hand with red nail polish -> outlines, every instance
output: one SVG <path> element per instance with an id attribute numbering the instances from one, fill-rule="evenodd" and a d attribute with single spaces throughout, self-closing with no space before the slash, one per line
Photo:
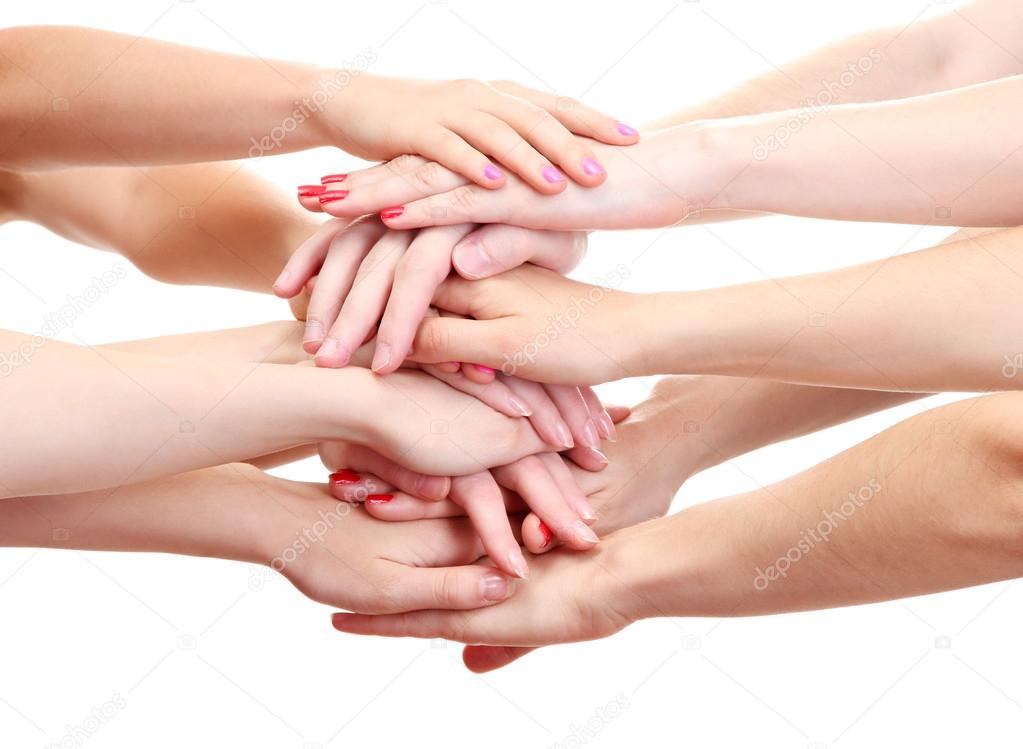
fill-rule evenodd
<path id="1" fill-rule="evenodd" d="M 517 176 L 540 194 L 554 194 L 565 188 L 568 178 L 589 188 L 601 183 L 606 175 L 591 146 L 592 141 L 620 147 L 637 143 L 639 132 L 580 103 L 506 81 L 486 82 L 473 80 L 429 81 L 381 77 L 362 72 L 329 102 L 321 117 L 332 124 L 337 146 L 348 153 L 373 161 L 384 161 L 409 152 L 424 156 L 488 190 L 504 186 L 507 172 Z"/>

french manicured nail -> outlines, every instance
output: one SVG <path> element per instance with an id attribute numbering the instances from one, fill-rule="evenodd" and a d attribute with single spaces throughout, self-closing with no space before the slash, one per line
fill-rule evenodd
<path id="1" fill-rule="evenodd" d="M 541 548 L 545 548 L 550 545 L 553 535 L 551 529 L 542 521 L 540 521 L 538 527 L 542 537 L 543 542 Z"/>
<path id="2" fill-rule="evenodd" d="M 322 326 L 320 322 L 316 320 L 307 320 L 305 326 L 303 338 L 303 342 L 315 342 L 321 340 L 322 336 Z"/>
<path id="3" fill-rule="evenodd" d="M 455 254 L 455 264 L 462 273 L 472 279 L 481 278 L 491 273 L 493 269 L 493 263 L 492 259 L 478 240 L 471 240 L 461 246 Z"/>
<path id="4" fill-rule="evenodd" d="M 341 173 L 337 174 L 326 175 L 320 178 L 323 185 L 343 182 L 343 181 L 347 179 L 348 175 L 347 173 Z"/>
<path id="5" fill-rule="evenodd" d="M 572 533 L 581 541 L 588 543 L 597 543 L 599 539 L 595 532 L 581 520 L 577 520 L 572 525 Z"/>
<path id="6" fill-rule="evenodd" d="M 560 183 L 566 181 L 566 177 L 560 170 L 553 166 L 547 166 L 542 170 L 542 174 L 545 180 L 550 183 Z"/>
<path id="7" fill-rule="evenodd" d="M 356 484 L 361 480 L 361 476 L 357 473 L 346 469 L 341 469 L 329 475 L 329 479 L 332 484 L 347 485 Z"/>
<path id="8" fill-rule="evenodd" d="M 391 219 L 399 217 L 404 213 L 404 206 L 397 206 L 386 208 L 381 210 L 379 214 L 382 219 Z"/>
<path id="9" fill-rule="evenodd" d="M 601 175 L 606 173 L 604 167 L 595 159 L 591 157 L 586 157 L 581 161 L 582 168 L 585 174 L 592 176 Z"/>
<path id="10" fill-rule="evenodd" d="M 518 412 L 521 416 L 526 417 L 531 416 L 533 412 L 532 411 L 525 402 L 518 398 L 517 396 L 511 395 L 508 399 L 508 403 L 512 409 Z"/>
<path id="11" fill-rule="evenodd" d="M 376 505 L 388 503 L 394 499 L 394 495 L 390 494 L 373 494 L 367 496 L 365 500 L 365 504 L 376 504 Z"/>
<path id="12" fill-rule="evenodd" d="M 500 179 L 504 176 L 502 171 L 495 166 L 490 164 L 488 164 L 484 169 L 484 174 L 487 179 L 495 181 Z"/>
<path id="13" fill-rule="evenodd" d="M 492 368 L 485 365 L 476 364 L 471 365 L 478 371 L 482 373 L 487 375 L 494 374 L 495 370 Z"/>
<path id="14" fill-rule="evenodd" d="M 485 574 L 481 579 L 481 593 L 483 601 L 492 601 L 490 602 L 502 601 L 510 595 L 512 588 L 509 579 L 505 576 L 495 572 Z"/>
<path id="15" fill-rule="evenodd" d="M 622 122 L 616 123 L 616 128 L 619 133 L 625 136 L 633 136 L 638 135 L 638 131 L 634 128 Z"/>
<path id="16" fill-rule="evenodd" d="M 585 447 L 584 450 L 588 451 L 591 456 L 598 462 L 604 465 L 608 465 L 609 461 L 606 455 L 597 448 L 589 447 Z"/>
<path id="17" fill-rule="evenodd" d="M 324 204 L 344 199 L 349 194 L 349 190 L 326 190 L 319 195 L 318 199 L 321 204 Z"/>
<path id="18" fill-rule="evenodd" d="M 617 432 L 613 421 L 610 416 L 606 411 L 602 411 L 597 417 L 597 422 L 604 437 L 614 443 L 617 439 Z"/>
<path id="19" fill-rule="evenodd" d="M 313 197 L 318 196 L 325 192 L 326 188 L 321 185 L 301 185 L 297 188 L 299 197 Z"/>
<path id="20" fill-rule="evenodd" d="M 524 579 L 528 578 L 528 567 L 525 559 L 519 548 L 515 548 L 508 553 L 508 564 L 518 578 Z"/>
<path id="21" fill-rule="evenodd" d="M 559 422 L 555 427 L 556 435 L 560 443 L 560 445 L 566 448 L 570 448 L 574 446 L 574 442 L 567 426 L 564 422 Z"/>
<path id="22" fill-rule="evenodd" d="M 592 506 L 586 501 L 584 501 L 581 506 L 580 511 L 580 515 L 587 523 L 595 521 L 597 517 L 596 513 Z"/>
<path id="23" fill-rule="evenodd" d="M 386 343 L 377 343 L 375 349 L 371 367 L 372 371 L 378 371 L 390 364 L 391 358 L 391 346 Z"/>
<path id="24" fill-rule="evenodd" d="M 583 428 L 583 436 L 585 445 L 589 447 L 595 448 L 599 446 L 600 442 L 595 422 L 592 419 L 587 421 Z"/>

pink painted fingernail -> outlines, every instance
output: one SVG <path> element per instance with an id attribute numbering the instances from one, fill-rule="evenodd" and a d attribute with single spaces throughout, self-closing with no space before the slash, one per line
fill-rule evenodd
<path id="1" fill-rule="evenodd" d="M 348 177 L 348 173 L 341 173 L 337 174 L 326 175 L 321 178 L 321 184 L 326 185 L 326 184 L 339 183 L 344 181 Z"/>
<path id="2" fill-rule="evenodd" d="M 582 160 L 582 168 L 585 174 L 592 176 L 601 175 L 606 173 L 602 165 L 592 157 L 587 157 Z"/>
<path id="3" fill-rule="evenodd" d="M 484 374 L 491 375 L 496 371 L 492 368 L 484 365 L 478 364 L 471 365 L 478 371 Z"/>
<path id="4" fill-rule="evenodd" d="M 548 166 L 543 169 L 542 174 L 545 180 L 550 183 L 560 183 L 566 181 L 566 177 L 560 170 L 553 166 Z"/>
<path id="5" fill-rule="evenodd" d="M 633 136 L 638 135 L 638 131 L 632 127 L 622 122 L 616 122 L 616 128 L 619 133 L 625 136 Z"/>
<path id="6" fill-rule="evenodd" d="M 502 171 L 493 165 L 489 164 L 484 168 L 484 174 L 488 179 L 496 181 L 500 179 L 504 176 Z"/>
<path id="7" fill-rule="evenodd" d="M 344 199 L 349 194 L 349 190 L 326 190 L 319 195 L 318 199 L 321 204 L 332 202 Z"/>

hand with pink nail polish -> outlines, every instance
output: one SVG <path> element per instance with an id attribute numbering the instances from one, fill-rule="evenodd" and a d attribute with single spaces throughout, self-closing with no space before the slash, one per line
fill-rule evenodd
<path id="1" fill-rule="evenodd" d="M 364 159 L 384 161 L 406 153 L 421 154 L 488 190 L 504 186 L 506 169 L 541 194 L 554 194 L 564 189 L 569 178 L 580 185 L 592 187 L 601 183 L 606 175 L 586 139 L 617 146 L 627 146 L 638 142 L 638 131 L 576 101 L 506 81 L 485 82 L 474 80 L 435 81 L 382 77 L 363 72 L 353 76 L 339 94 L 331 98 L 321 116 L 338 148 Z"/>

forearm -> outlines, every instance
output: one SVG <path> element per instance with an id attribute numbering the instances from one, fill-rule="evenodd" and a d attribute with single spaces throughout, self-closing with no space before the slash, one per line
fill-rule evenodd
<path id="1" fill-rule="evenodd" d="M 918 595 L 1016 577 L 1023 573 L 1019 503 L 1019 394 L 1002 394 L 956 403 L 913 418 L 805 472 L 765 489 L 701 505 L 626 532 L 607 558 L 626 576 L 614 596 L 634 607 L 638 616 L 736 616 L 821 608 Z"/>
<path id="2" fill-rule="evenodd" d="M 0 473 L 0 489 L 5 497 L 91 490 L 249 458 L 323 440 L 360 440 L 369 421 L 371 374 L 353 367 L 338 372 L 288 365 L 220 361 L 211 362 L 155 357 L 96 348 L 90 349 L 47 340 L 37 347 L 25 336 L 3 332 L 5 388 L 0 418 L 8 426 L 3 438 L 4 466 Z"/>
<path id="3" fill-rule="evenodd" d="M 295 364 L 310 358 L 302 349 L 302 324 L 294 321 L 281 321 L 248 327 L 164 336 L 153 338 L 111 343 L 98 347 L 105 350 L 114 350 L 133 354 L 205 361 L 226 361 L 283 364 Z"/>
<path id="4" fill-rule="evenodd" d="M 981 0 L 933 18 L 921 19 L 910 24 L 869 30 L 841 39 L 738 85 L 709 100 L 685 108 L 650 125 L 650 129 L 660 129 L 696 120 L 725 118 L 794 109 L 903 98 L 954 88 L 1023 72 L 1018 59 L 1003 49 L 1019 50 L 1019 32 L 1023 30 L 1023 15 L 1014 4 L 991 0 Z M 999 40 L 996 44 L 978 43 L 980 33 Z"/>
<path id="5" fill-rule="evenodd" d="M 709 373 L 843 387 L 924 392 L 1018 389 L 1023 315 L 1015 302 L 1017 278 L 1006 269 L 1016 266 L 1023 247 L 1023 230 L 1013 229 L 953 242 L 922 251 L 832 272 L 697 292 L 661 294 L 630 299 L 633 309 L 645 308 L 644 319 L 664 320 L 656 347 L 646 347 L 634 354 L 637 372 Z"/>
<path id="6" fill-rule="evenodd" d="M 120 253 L 150 276 L 169 283 L 215 285 L 267 293 L 293 249 L 314 232 L 320 221 L 265 179 L 229 163 L 207 163 L 152 168 L 144 171 L 130 167 L 87 167 L 12 175 L 12 217 L 32 221 L 79 243 Z"/>
<path id="7" fill-rule="evenodd" d="M 294 63 L 247 58 L 93 29 L 70 27 L 21 27 L 0 31 L 0 80 L 5 104 L 0 121 L 0 164 L 12 169 L 47 168 L 79 164 L 164 164 L 239 158 L 291 151 L 329 144 L 327 130 L 307 101 L 338 73 Z"/>

